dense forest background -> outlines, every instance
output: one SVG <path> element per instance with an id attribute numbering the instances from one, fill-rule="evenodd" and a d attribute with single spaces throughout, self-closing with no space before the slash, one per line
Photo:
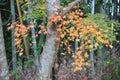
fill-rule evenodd
<path id="1" fill-rule="evenodd" d="M 120 80 L 120 0 L 0 0 L 0 80 Z"/>

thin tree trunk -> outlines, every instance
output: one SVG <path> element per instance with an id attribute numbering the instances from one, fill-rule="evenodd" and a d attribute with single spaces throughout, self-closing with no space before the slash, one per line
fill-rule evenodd
<path id="1" fill-rule="evenodd" d="M 116 21 L 117 18 L 117 0 L 114 0 L 114 12 L 113 16 Z"/>
<path id="2" fill-rule="evenodd" d="M 36 71 L 40 64 L 39 65 L 39 60 L 38 56 L 39 58 L 38 54 L 37 45 L 35 34 L 35 31 L 34 26 L 31 30 L 32 36 L 33 36 L 32 40 L 33 44 L 33 49 L 35 58 L 34 63 L 34 71 Z M 33 26 L 35 25 L 30 25 Z"/>
<path id="3" fill-rule="evenodd" d="M 94 80 L 95 75 L 95 71 L 94 68 L 95 70 L 94 65 L 94 50 L 92 50 L 92 52 L 90 54 L 91 66 L 91 70 L 90 75 L 92 79 L 93 80 Z M 95 12 L 94 8 L 95 10 L 95 0 L 92 0 L 91 7 L 91 13 L 93 16 Z M 93 38 L 91 38 L 92 42 L 91 44 L 93 44 Z M 93 24 L 94 22 L 94 17 L 93 19 Z"/>
<path id="4" fill-rule="evenodd" d="M 29 25 L 33 27 L 31 29 L 32 37 L 33 46 L 35 47 L 33 47 L 34 49 L 33 48 L 35 58 L 39 59 L 38 58 L 38 57 L 37 53 L 38 55 L 37 48 L 37 44 L 36 39 L 35 35 L 36 37 L 35 32 L 34 26 L 35 27 L 34 25 L 35 21 L 32 20 L 34 19 L 30 19 L 31 22 L 30 23 L 32 22 L 34 24 L 31 24 Z M 30 5 L 28 5 L 28 13 L 31 14 L 32 12 Z M 28 3 L 32 3 L 30 2 L 32 1 L 28 0 Z"/>
<path id="5" fill-rule="evenodd" d="M 92 0 L 91 5 L 91 14 L 94 14 L 95 12 L 95 0 Z"/>
<path id="6" fill-rule="evenodd" d="M 12 21 L 12 27 L 13 25 L 12 32 L 12 60 L 13 70 L 15 70 L 17 66 L 16 63 L 17 59 L 16 56 L 16 52 L 15 39 L 15 34 L 14 36 L 15 30 L 15 7 L 14 0 L 11 0 L 11 7 Z"/>
<path id="7" fill-rule="evenodd" d="M 92 49 L 92 52 L 90 54 L 91 66 L 91 70 L 90 75 L 92 79 L 93 80 L 94 80 L 95 75 L 94 64 L 94 51 Z"/>
<path id="8" fill-rule="evenodd" d="M 102 53 L 104 53 L 104 49 L 102 49 L 98 51 L 98 56 L 97 57 L 98 59 L 96 65 L 97 63 L 97 73 L 96 73 L 98 77 L 97 76 L 97 80 L 101 80 L 102 76 L 102 71 L 103 61 L 103 57 Z"/>
<path id="9" fill-rule="evenodd" d="M 107 12 L 108 18 L 112 19 L 111 18 L 111 11 L 110 10 L 111 6 L 109 5 L 107 5 L 107 9 L 108 7 Z M 111 1 L 108 0 L 107 3 L 110 4 L 111 4 Z"/>
<path id="10" fill-rule="evenodd" d="M 88 3 L 88 0 L 84 0 L 85 3 Z"/>
<path id="11" fill-rule="evenodd" d="M 106 0 L 101 0 L 103 1 L 102 6 L 102 14 L 106 14 L 105 8 L 106 6 Z"/>
<path id="12" fill-rule="evenodd" d="M 2 25 L 1 14 L 1 10 L 0 12 L 0 80 L 9 80 L 8 71 L 8 67 L 6 57 L 5 47 L 4 42 L 3 32 Z"/>
<path id="13" fill-rule="evenodd" d="M 75 37 L 75 53 L 76 55 L 77 51 L 76 49 L 78 48 L 78 40 L 77 42 L 78 37 L 79 36 Z M 77 29 L 76 26 L 75 28 Z"/>
<path id="14" fill-rule="evenodd" d="M 29 26 L 32 26 L 31 31 L 32 36 L 33 50 L 35 58 L 34 63 L 34 71 L 36 71 L 39 66 L 39 61 L 38 56 L 39 58 L 38 54 L 37 45 L 36 39 L 35 35 L 36 37 L 35 32 L 34 26 L 35 28 L 34 23 L 36 22 L 32 20 L 34 19 L 27 18 L 30 19 L 31 22 L 30 23 L 32 22 L 34 24 L 29 24 Z M 31 6 L 29 4 L 28 6 L 28 13 L 31 14 L 32 12 Z M 30 2 L 32 1 L 28 0 L 28 3 L 32 3 Z"/>
<path id="15" fill-rule="evenodd" d="M 25 49 L 25 52 L 28 59 L 29 59 L 29 51 L 28 48 L 29 50 L 28 45 L 26 38 L 28 37 L 25 36 L 21 36 L 23 37 L 23 41 Z M 19 0 L 16 0 L 16 2 L 18 13 L 21 26 L 22 24 L 23 26 L 23 21 L 21 11 L 19 3 Z"/>

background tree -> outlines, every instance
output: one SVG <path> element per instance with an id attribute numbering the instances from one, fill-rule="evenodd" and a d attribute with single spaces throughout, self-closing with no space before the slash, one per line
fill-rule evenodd
<path id="1" fill-rule="evenodd" d="M 17 66 L 16 64 L 17 60 L 17 56 L 16 52 L 17 54 L 16 50 L 15 39 L 15 34 L 14 36 L 15 32 L 15 23 L 16 19 L 15 15 L 16 17 L 15 12 L 15 1 L 13 0 L 11 0 L 11 9 L 12 19 L 12 23 L 13 29 L 12 27 L 12 32 L 11 37 L 12 35 L 11 39 L 12 37 L 12 59 L 13 69 L 15 70 Z"/>
<path id="2" fill-rule="evenodd" d="M 0 79 L 3 80 L 9 80 L 9 74 L 8 76 L 9 72 L 8 74 L 8 68 L 6 56 L 5 47 L 4 43 L 3 30 L 2 24 L 1 13 L 1 9 L 0 11 Z"/>

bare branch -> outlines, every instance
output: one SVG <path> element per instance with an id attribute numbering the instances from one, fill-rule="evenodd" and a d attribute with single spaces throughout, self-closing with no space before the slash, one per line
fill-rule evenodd
<path id="1" fill-rule="evenodd" d="M 72 2 L 68 5 L 70 6 L 65 7 L 65 11 L 64 9 L 63 12 L 60 14 L 64 15 L 70 11 L 73 7 L 74 6 L 78 3 L 82 1 L 83 0 L 76 0 Z"/>
<path id="2" fill-rule="evenodd" d="M 120 57 L 116 56 L 118 55 L 112 54 L 112 56 L 111 54 L 112 58 L 116 60 L 116 63 L 117 61 L 120 66 Z"/>

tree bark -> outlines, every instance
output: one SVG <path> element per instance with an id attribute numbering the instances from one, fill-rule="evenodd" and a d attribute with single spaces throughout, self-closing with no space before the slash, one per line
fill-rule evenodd
<path id="1" fill-rule="evenodd" d="M 98 52 L 97 59 L 98 59 L 96 65 L 97 63 L 96 67 L 97 65 L 96 75 L 97 73 L 97 80 L 101 80 L 102 76 L 102 72 L 103 64 L 103 54 L 101 53 L 104 53 L 104 49 L 102 49 L 98 50 L 97 54 Z"/>
<path id="2" fill-rule="evenodd" d="M 52 69 L 55 59 L 55 55 L 56 55 L 59 44 L 59 42 L 56 42 L 55 38 L 57 33 L 56 31 L 50 30 L 48 32 L 46 44 L 44 47 L 43 52 L 41 55 L 40 60 L 40 74 L 38 76 L 40 77 L 35 80 L 50 80 L 50 76 L 51 76 Z"/>
<path id="3" fill-rule="evenodd" d="M 102 14 L 106 14 L 105 8 L 106 6 L 106 0 L 101 0 L 103 1 L 102 6 Z"/>
<path id="4" fill-rule="evenodd" d="M 117 0 L 114 0 L 114 8 L 113 17 L 116 21 L 117 17 Z"/>
<path id="5" fill-rule="evenodd" d="M 91 14 L 94 14 L 95 12 L 95 0 L 92 0 L 91 5 Z"/>
<path id="6" fill-rule="evenodd" d="M 6 57 L 5 47 L 4 42 L 3 32 L 2 25 L 1 14 L 1 10 L 0 12 L 0 80 L 9 80 L 8 71 L 8 67 Z"/>
<path id="7" fill-rule="evenodd" d="M 44 47 L 43 48 L 43 52 L 40 57 L 40 61 L 38 62 L 40 62 L 40 66 L 37 68 L 39 69 L 38 71 L 37 69 L 36 80 L 51 80 L 51 78 L 52 68 L 55 61 L 55 55 L 56 55 L 59 44 L 60 43 L 55 40 L 57 35 L 58 35 L 58 33 L 56 29 L 55 30 L 55 26 L 50 26 L 48 29 L 48 33 L 46 37 L 46 42 Z M 55 14 L 55 12 L 57 12 L 60 6 L 59 0 L 46 0 L 47 4 L 48 18 L 53 14 Z"/>
<path id="8" fill-rule="evenodd" d="M 92 80 L 94 80 L 95 76 L 95 72 L 94 61 L 94 50 L 92 50 L 92 52 L 90 54 L 91 66 L 91 70 L 90 75 Z M 95 0 L 92 0 L 91 5 L 91 13 L 93 16 L 95 12 L 94 8 L 95 10 Z M 92 42 L 93 45 L 93 38 L 91 38 Z M 94 16 L 93 18 L 93 24 L 94 22 Z"/>
<path id="9" fill-rule="evenodd" d="M 16 52 L 15 39 L 15 34 L 14 36 L 15 30 L 15 7 L 14 0 L 11 0 L 11 7 L 12 21 L 12 27 L 13 25 L 12 32 L 12 36 L 11 34 L 12 38 L 12 60 L 13 70 L 15 70 L 17 66 L 16 63 L 17 60 L 16 56 Z"/>
<path id="10" fill-rule="evenodd" d="M 84 0 L 85 3 L 88 3 L 88 0 Z"/>

